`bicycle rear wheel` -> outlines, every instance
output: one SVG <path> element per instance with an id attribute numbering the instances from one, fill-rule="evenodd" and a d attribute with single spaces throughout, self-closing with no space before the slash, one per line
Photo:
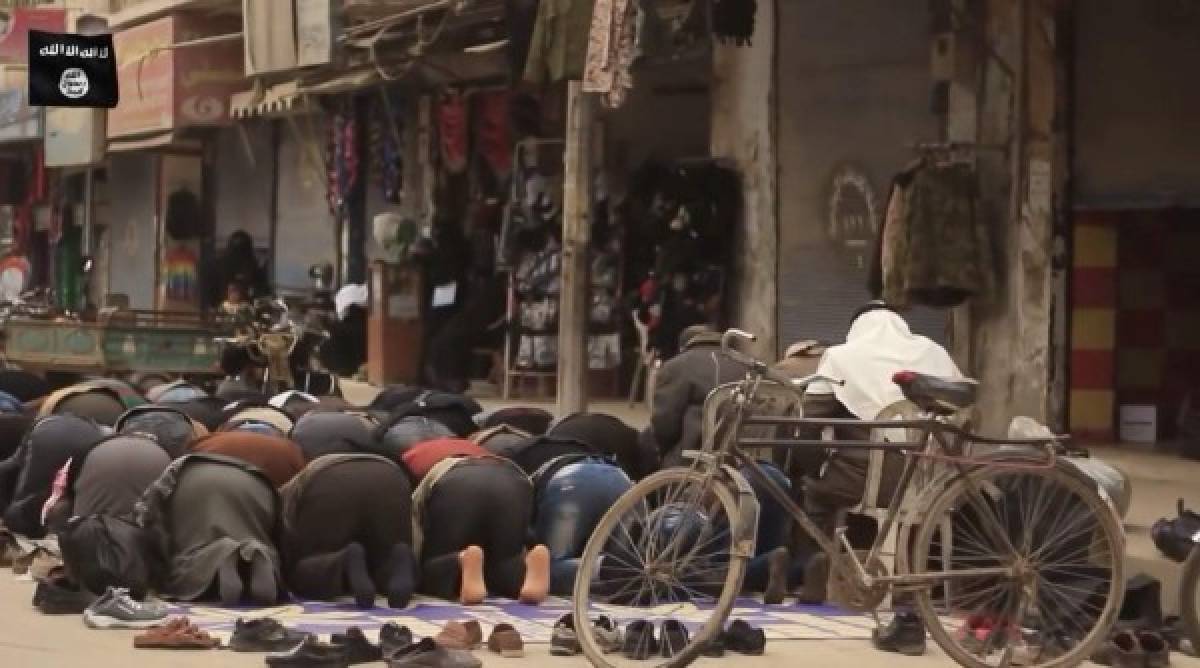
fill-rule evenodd
<path id="1" fill-rule="evenodd" d="M 1093 487 L 1059 468 L 1006 468 L 1002 466 L 978 469 L 953 483 L 931 503 L 915 539 L 914 573 L 943 576 L 917 593 L 917 605 L 929 632 L 946 653 L 962 665 L 978 668 L 1011 665 L 1056 667 L 1075 665 L 1087 659 L 1108 634 L 1118 612 L 1123 593 L 1124 534 L 1113 508 Z"/>
<path id="2" fill-rule="evenodd" d="M 595 667 L 646 666 L 639 649 L 662 666 L 682 666 L 690 663 L 721 630 L 741 587 L 747 558 L 738 548 L 753 544 L 756 521 L 747 527 L 739 510 L 738 499 L 719 477 L 684 468 L 664 470 L 645 479 L 619 499 L 596 527 L 582 555 L 574 591 L 574 625 L 584 654 Z M 642 620 L 652 623 L 659 632 L 659 647 L 639 645 L 629 636 L 629 623 Z M 669 619 L 681 621 L 688 629 L 688 640 L 666 652 L 660 626 Z M 625 631 L 624 647 L 616 648 L 611 636 L 593 624 L 601 616 L 607 616 Z"/>

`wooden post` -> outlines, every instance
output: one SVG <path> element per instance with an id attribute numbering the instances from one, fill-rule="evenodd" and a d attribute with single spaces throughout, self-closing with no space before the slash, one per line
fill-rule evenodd
<path id="1" fill-rule="evenodd" d="M 589 154 L 591 147 L 590 135 L 593 113 L 593 99 L 582 92 L 582 82 L 573 81 L 568 83 L 568 116 L 564 162 L 564 186 L 559 341 L 558 345 L 557 402 L 558 415 L 562 415 L 585 410 L 588 402 L 587 328 L 589 220 L 591 165 Z"/>

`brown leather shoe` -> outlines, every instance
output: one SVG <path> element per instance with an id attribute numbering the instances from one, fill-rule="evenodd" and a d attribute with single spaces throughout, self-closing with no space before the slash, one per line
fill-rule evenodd
<path id="1" fill-rule="evenodd" d="M 1128 631 L 1120 631 L 1115 633 L 1100 649 L 1092 658 L 1093 662 L 1115 668 L 1146 668 L 1146 655 L 1134 634 Z"/>
<path id="2" fill-rule="evenodd" d="M 507 658 L 519 658 L 524 657 L 523 640 L 520 634 L 511 624 L 502 623 L 495 626 L 488 639 L 487 645 L 489 650 Z"/>
<path id="3" fill-rule="evenodd" d="M 448 649 L 471 650 L 481 646 L 483 639 L 482 630 L 478 622 L 474 620 L 469 620 L 464 622 L 454 621 L 447 622 L 443 628 L 434 639 L 438 646 Z"/>

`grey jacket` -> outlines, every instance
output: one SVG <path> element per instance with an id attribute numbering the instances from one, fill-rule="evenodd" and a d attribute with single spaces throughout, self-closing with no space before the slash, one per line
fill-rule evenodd
<path id="1" fill-rule="evenodd" d="M 711 337 L 696 337 L 676 356 L 665 363 L 658 372 L 651 426 L 655 442 L 663 456 L 663 466 L 679 465 L 682 451 L 699 447 L 702 440 L 702 426 L 703 404 L 708 394 L 719 385 L 739 380 L 745 373 L 744 367 L 724 356 L 717 342 Z"/>

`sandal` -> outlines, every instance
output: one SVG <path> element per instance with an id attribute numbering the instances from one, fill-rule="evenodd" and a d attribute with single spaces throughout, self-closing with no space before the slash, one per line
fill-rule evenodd
<path id="1" fill-rule="evenodd" d="M 133 643 L 135 648 L 144 649 L 214 649 L 220 646 L 220 642 L 209 634 L 190 623 L 187 618 L 182 617 L 169 620 L 164 624 L 153 628 L 135 637 Z"/>

